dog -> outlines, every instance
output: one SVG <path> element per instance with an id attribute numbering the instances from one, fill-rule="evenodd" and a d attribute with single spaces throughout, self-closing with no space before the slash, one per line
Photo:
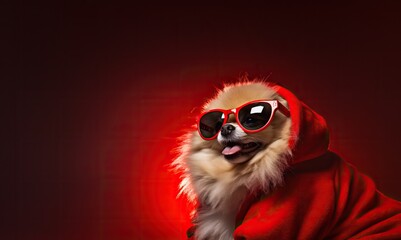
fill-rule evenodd
<path id="1" fill-rule="evenodd" d="M 238 83 L 225 85 L 216 95 L 204 104 L 201 115 L 196 119 L 196 129 L 189 131 L 184 137 L 179 149 L 178 157 L 171 164 L 181 175 L 180 194 L 184 194 L 196 206 L 192 218 L 194 226 L 188 230 L 188 238 L 201 240 L 260 239 L 345 239 L 366 237 L 370 239 L 395 238 L 401 237 L 401 203 L 387 197 L 377 191 L 373 182 L 335 154 L 328 150 L 329 138 L 328 130 L 325 119 L 311 109 L 288 90 L 280 86 L 257 79 L 252 80 L 244 79 Z"/>

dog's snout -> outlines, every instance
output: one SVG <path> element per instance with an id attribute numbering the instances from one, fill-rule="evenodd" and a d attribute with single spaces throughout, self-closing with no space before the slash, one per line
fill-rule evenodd
<path id="1" fill-rule="evenodd" d="M 229 136 L 235 129 L 235 126 L 231 124 L 226 124 L 222 127 L 221 131 L 221 135 L 225 137 Z"/>

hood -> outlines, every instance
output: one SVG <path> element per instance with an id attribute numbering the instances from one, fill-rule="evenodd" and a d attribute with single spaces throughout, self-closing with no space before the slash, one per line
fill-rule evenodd
<path id="1" fill-rule="evenodd" d="M 310 159 L 315 158 L 323 154 L 328 150 L 329 140 L 329 131 L 325 119 L 301 101 L 290 91 L 280 86 L 275 86 L 274 88 L 280 96 L 287 101 L 291 116 L 292 123 L 291 128 L 291 137 L 289 141 L 289 145 L 293 154 L 293 158 L 291 164 L 293 164 Z"/>

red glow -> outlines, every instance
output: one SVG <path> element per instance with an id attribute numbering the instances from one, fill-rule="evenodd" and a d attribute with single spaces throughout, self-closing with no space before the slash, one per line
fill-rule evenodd
<path id="1" fill-rule="evenodd" d="M 223 82 L 234 82 L 241 73 L 249 72 L 250 76 L 268 76 L 290 90 L 325 118 L 331 131 L 331 148 L 373 178 L 385 194 L 401 200 L 399 150 L 401 130 L 399 104 L 399 81 L 400 15 L 395 6 L 387 5 L 352 4 L 333 6 L 291 5 L 285 6 L 280 4 L 257 8 L 253 5 L 238 7 L 225 5 L 200 9 L 175 5 L 130 6 L 93 4 L 89 1 L 40 3 L 35 1 L 22 4 L 18 2 L 10 9 L 4 8 L 5 29 L 3 34 L 6 41 L 3 59 L 2 84 L 12 86 L 11 92 L 6 85 L 0 97 L 6 105 L 3 109 L 4 135 L 0 177 L 4 186 L 2 218 L 4 222 L 0 230 L 0 239 L 57 239 L 114 240 L 183 239 L 188 221 L 188 207 L 184 199 L 176 199 L 178 180 L 168 169 L 178 137 L 195 122 L 194 117 L 205 100 L 214 94 L 214 87 L 220 87 Z"/>

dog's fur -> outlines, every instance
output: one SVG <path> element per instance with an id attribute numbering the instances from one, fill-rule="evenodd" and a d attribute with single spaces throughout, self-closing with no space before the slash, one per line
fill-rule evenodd
<path id="1" fill-rule="evenodd" d="M 283 182 L 283 173 L 288 165 L 288 160 L 291 153 L 288 143 L 290 136 L 291 119 L 278 112 L 277 110 L 269 127 L 258 133 L 248 134 L 242 131 L 230 116 L 230 121 L 236 128 L 234 138 L 243 142 L 255 141 L 263 144 L 254 154 L 239 157 L 239 160 L 229 161 L 222 155 L 223 146 L 225 140 L 220 133 L 217 139 L 209 141 L 203 140 L 196 131 L 191 132 L 186 135 L 180 149 L 180 153 L 173 163 L 174 167 L 182 172 L 181 193 L 185 194 L 191 202 L 198 203 L 199 207 L 193 217 L 196 228 L 195 239 L 233 239 L 232 235 L 235 228 L 235 221 L 236 215 L 246 194 L 261 190 L 267 193 L 273 188 Z M 203 108 L 204 111 L 217 108 L 224 109 L 233 109 L 249 101 L 262 99 L 277 100 L 287 107 L 286 102 L 275 92 L 274 87 L 270 87 L 261 81 L 246 81 L 233 85 L 227 85 L 213 98 L 206 103 Z"/>

